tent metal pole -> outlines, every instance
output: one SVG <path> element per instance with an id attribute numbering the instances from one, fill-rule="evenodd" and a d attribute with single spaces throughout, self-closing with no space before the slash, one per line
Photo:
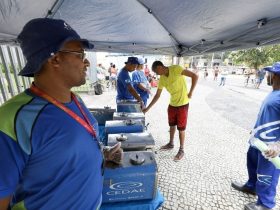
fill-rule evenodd
<path id="1" fill-rule="evenodd" d="M 5 78 L 2 73 L 2 69 L 0 67 L 0 88 L 2 96 L 1 98 L 0 96 L 1 102 L 1 103 L 6 101 L 7 100 L 6 93 L 4 85 L 5 85 Z M 4 70 L 5 72 L 5 69 Z"/>
<path id="2" fill-rule="evenodd" d="M 14 79 L 15 81 L 18 93 L 22 92 L 21 91 L 19 81 L 18 79 L 16 67 L 15 67 L 13 58 L 12 57 L 10 46 L 8 46 L 7 49 L 10 62 L 12 67 Z"/>
<path id="3" fill-rule="evenodd" d="M 56 0 L 52 7 L 51 8 L 50 10 L 49 8 L 47 15 L 44 17 L 49 18 L 53 18 L 54 16 L 61 6 L 63 4 L 64 0 Z"/>
<path id="4" fill-rule="evenodd" d="M 4 64 L 5 74 L 8 84 L 8 89 L 10 90 L 8 90 L 11 94 L 11 96 L 14 96 L 15 95 L 14 88 L 12 82 L 10 73 L 10 69 L 9 69 L 5 59 L 3 50 L 3 46 L 1 46 L 0 49 L 0 56 L 2 60 L 3 66 Z"/>

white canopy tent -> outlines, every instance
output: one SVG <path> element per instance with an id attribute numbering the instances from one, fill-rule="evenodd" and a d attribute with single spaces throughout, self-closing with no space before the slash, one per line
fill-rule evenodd
<path id="1" fill-rule="evenodd" d="M 95 46 L 95 51 L 121 52 L 130 53 L 176 55 L 174 56 L 192 55 L 260 46 L 280 42 L 280 0 L 274 0 L 151 0 L 32 0 L 0 0 L 0 43 L 14 43 L 17 35 L 21 30 L 25 23 L 31 19 L 38 17 L 60 18 L 69 23 L 81 36 L 90 40 Z"/>

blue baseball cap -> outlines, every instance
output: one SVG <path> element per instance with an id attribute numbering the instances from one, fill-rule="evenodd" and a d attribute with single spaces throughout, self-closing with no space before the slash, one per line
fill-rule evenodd
<path id="1" fill-rule="evenodd" d="M 277 63 L 274 63 L 272 67 L 272 71 L 270 71 L 276 74 L 280 75 L 280 62 L 275 62 Z"/>
<path id="2" fill-rule="evenodd" d="M 272 66 L 268 66 L 263 69 L 270 72 L 273 73 L 280 75 L 280 62 L 278 62 L 274 63 Z"/>
<path id="3" fill-rule="evenodd" d="M 22 76 L 33 77 L 35 73 L 39 72 L 42 66 L 48 58 L 59 51 L 65 42 L 70 41 L 80 41 L 85 49 L 92 49 L 94 46 L 87 40 L 80 37 L 75 30 L 74 30 L 64 21 L 59 19 L 41 18 L 37 18 L 30 21 L 25 25 L 20 33 L 17 38 L 24 55 L 27 61 L 25 67 L 18 74 Z"/>
<path id="4" fill-rule="evenodd" d="M 127 63 L 126 61 L 125 64 L 137 64 L 138 65 L 139 64 L 138 59 L 137 57 L 128 57 Z"/>
<path id="5" fill-rule="evenodd" d="M 271 71 L 272 70 L 272 66 L 267 66 L 262 69 L 266 71 Z"/>
<path id="6" fill-rule="evenodd" d="M 144 59 L 140 58 L 138 58 L 138 62 L 140 66 L 141 65 L 145 64 L 145 63 Z"/>

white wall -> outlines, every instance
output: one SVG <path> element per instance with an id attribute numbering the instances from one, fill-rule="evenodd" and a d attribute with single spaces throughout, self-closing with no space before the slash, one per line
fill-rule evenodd
<path id="1" fill-rule="evenodd" d="M 97 60 L 96 52 L 87 52 L 86 58 L 88 59 L 90 63 L 90 67 L 88 68 L 88 72 L 87 74 L 90 81 L 93 82 L 97 81 L 97 74 L 96 70 Z"/>

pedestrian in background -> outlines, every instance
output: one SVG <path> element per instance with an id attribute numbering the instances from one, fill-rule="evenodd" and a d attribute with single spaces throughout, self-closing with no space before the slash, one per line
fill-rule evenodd
<path id="1" fill-rule="evenodd" d="M 261 84 L 265 76 L 266 72 L 264 69 L 259 70 L 257 71 L 258 77 L 257 75 L 258 81 L 257 79 L 256 84 L 255 88 L 259 89 L 259 87 Z"/>
<path id="2" fill-rule="evenodd" d="M 116 89 L 116 83 L 118 70 L 115 65 L 116 64 L 112 64 L 111 68 L 110 66 L 110 72 L 109 70 L 110 74 L 110 81 L 113 88 Z"/>
<path id="3" fill-rule="evenodd" d="M 144 69 L 144 73 L 147 79 L 149 80 L 150 72 L 150 71 L 147 64 L 146 64 Z"/>
<path id="4" fill-rule="evenodd" d="M 226 79 L 228 72 L 226 70 L 222 70 L 221 74 L 221 78 L 219 86 L 224 86 L 225 85 Z"/>
<path id="5" fill-rule="evenodd" d="M 214 76 L 213 80 L 216 81 L 217 81 L 219 70 L 218 66 L 214 67 Z"/>
<path id="6" fill-rule="evenodd" d="M 194 73 L 186 69 L 183 69 L 180 65 L 164 66 L 161 61 L 155 61 L 152 65 L 152 71 L 161 76 L 160 78 L 157 91 L 150 104 L 142 111 L 145 113 L 157 102 L 161 95 L 163 87 L 170 93 L 170 102 L 168 108 L 168 121 L 170 128 L 170 137 L 169 142 L 165 145 L 160 148 L 163 150 L 170 150 L 174 148 L 174 137 L 177 125 L 177 130 L 179 131 L 180 147 L 178 152 L 174 158 L 174 161 L 178 161 L 182 159 L 184 155 L 185 130 L 186 128 L 188 115 L 189 101 L 192 96 L 195 87 L 198 79 L 198 76 Z M 191 87 L 188 92 L 185 76 L 190 77 L 192 81 Z"/>
<path id="7" fill-rule="evenodd" d="M 232 187 L 237 190 L 246 193 L 257 195 L 258 197 L 256 202 L 250 203 L 245 205 L 245 210 L 271 210 L 275 205 L 275 199 L 280 170 L 275 168 L 275 166 L 267 158 L 278 156 L 280 153 L 280 128 L 279 130 L 280 120 L 280 62 L 276 62 L 272 67 L 263 68 L 268 72 L 267 79 L 268 85 L 272 86 L 272 91 L 264 100 L 260 109 L 256 123 L 254 127 L 252 139 L 257 138 L 268 144 L 269 150 L 265 152 L 266 157 L 256 148 L 251 144 L 249 147 L 247 154 L 247 160 L 248 180 L 244 185 L 237 182 L 232 182 Z"/>
<path id="8" fill-rule="evenodd" d="M 204 73 L 204 79 L 207 79 L 208 75 L 208 71 L 207 68 L 205 68 Z"/>

